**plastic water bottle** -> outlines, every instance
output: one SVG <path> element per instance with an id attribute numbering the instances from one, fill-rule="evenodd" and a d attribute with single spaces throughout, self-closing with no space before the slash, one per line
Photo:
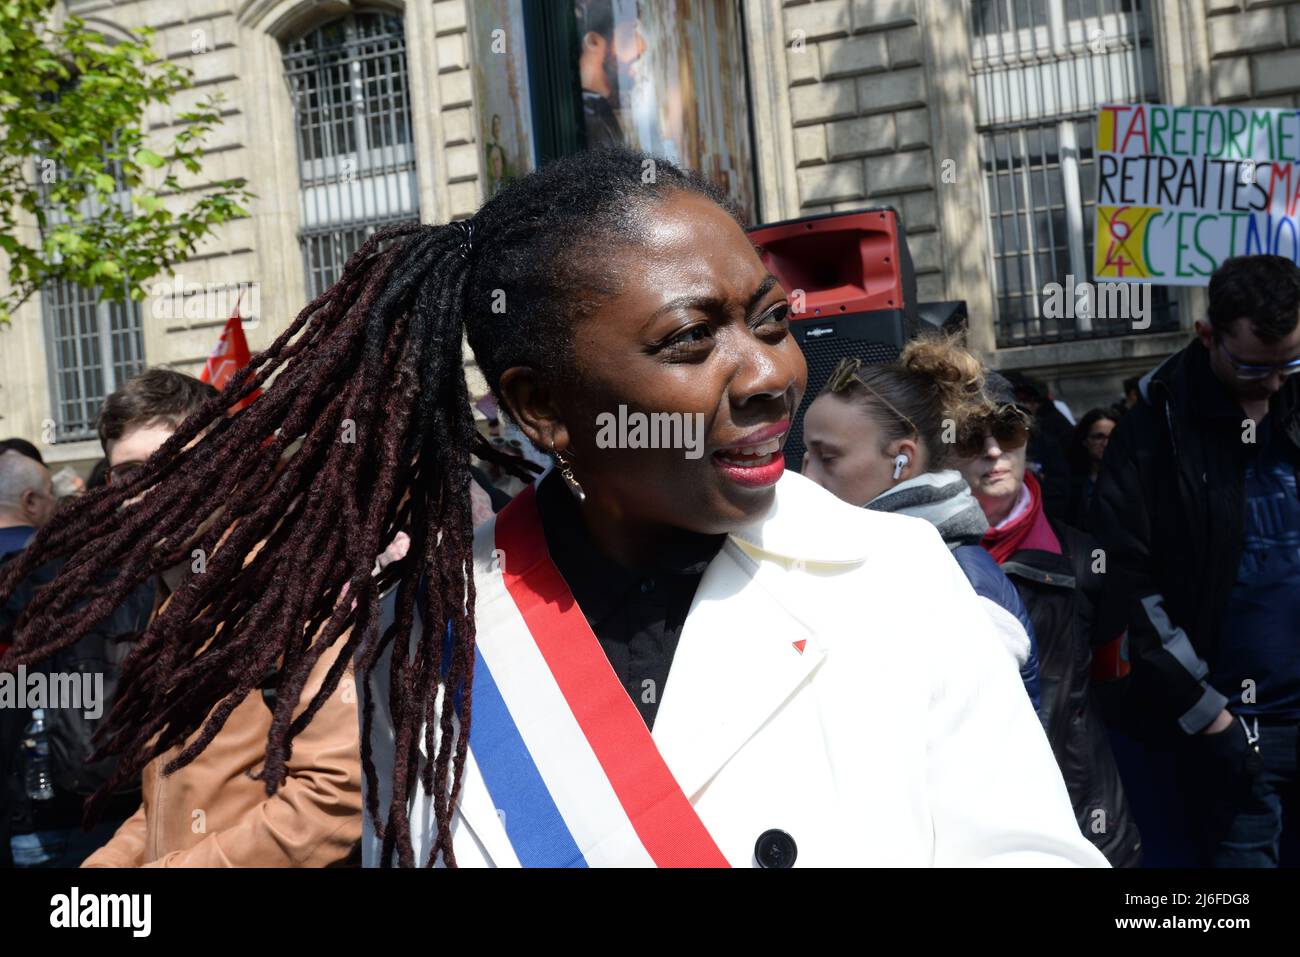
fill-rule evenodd
<path id="1" fill-rule="evenodd" d="M 29 799 L 41 801 L 53 799 L 54 795 L 50 762 L 50 749 L 42 709 L 32 709 L 32 719 L 25 730 L 22 745 L 24 760 L 24 771 L 26 792 Z"/>

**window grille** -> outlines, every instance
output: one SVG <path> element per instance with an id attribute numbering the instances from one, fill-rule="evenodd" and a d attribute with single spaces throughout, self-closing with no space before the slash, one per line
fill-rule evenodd
<path id="1" fill-rule="evenodd" d="M 141 304 L 128 298 L 119 303 L 100 299 L 101 287 L 89 289 L 66 280 L 46 283 L 41 294 L 52 406 L 54 411 L 54 442 L 76 441 L 95 437 L 98 413 L 105 397 L 146 367 Z M 122 185 L 121 170 L 114 163 L 108 170 L 120 187 L 105 201 L 129 212 L 130 192 Z M 101 200 L 94 196 L 83 203 L 81 214 L 91 219 L 102 211 Z M 58 225 L 69 220 L 66 211 L 46 208 L 47 225 Z M 43 182 L 41 166 L 37 164 L 37 183 Z"/>
<path id="2" fill-rule="evenodd" d="M 338 278 L 347 259 L 378 227 L 420 219 L 404 34 L 400 18 L 390 14 L 358 13 L 327 23 L 284 46 L 283 61 L 295 115 L 300 179 L 300 238 L 309 298 L 314 299 Z"/>
<path id="3" fill-rule="evenodd" d="M 1079 315 L 1072 318 L 1048 318 L 1043 315 L 1043 291 L 1046 284 L 1091 281 L 1095 217 L 1094 116 L 1103 103 L 1158 101 L 1157 84 L 1150 20 L 1150 0 L 970 0 L 969 21 L 977 125 L 982 172 L 989 215 L 990 265 L 997 302 L 997 345 L 1011 346 L 1132 332 L 1130 318 Z M 1154 286 L 1151 298 L 1152 329 L 1178 328 L 1176 308 L 1164 287 Z M 1073 301 L 1074 290 L 1066 287 L 1063 294 Z"/>

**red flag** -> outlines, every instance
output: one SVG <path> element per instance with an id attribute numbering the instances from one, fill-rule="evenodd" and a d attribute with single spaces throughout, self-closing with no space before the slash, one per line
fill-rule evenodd
<path id="1" fill-rule="evenodd" d="M 238 370 L 248 365 L 251 359 L 251 354 L 243 331 L 238 299 L 231 316 L 226 323 L 217 345 L 208 358 L 200 377 L 201 381 L 211 383 L 218 391 L 222 390 Z M 231 409 L 231 413 L 239 411 L 248 405 L 260 394 L 258 390 Z"/>

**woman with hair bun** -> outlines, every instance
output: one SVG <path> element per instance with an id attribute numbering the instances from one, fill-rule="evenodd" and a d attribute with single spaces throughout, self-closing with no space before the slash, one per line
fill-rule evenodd
<path id="1" fill-rule="evenodd" d="M 805 413 L 803 474 L 852 505 L 922 518 L 936 527 L 982 602 L 1017 665 L 1035 711 L 1039 705 L 1038 661 L 1033 626 L 1015 588 L 979 543 L 989 524 L 961 474 L 953 469 L 958 441 L 967 434 L 965 423 L 992 410 L 983 390 L 984 372 L 978 360 L 951 337 L 926 336 L 908 343 L 896 364 L 863 366 L 856 358 L 844 359 Z"/>

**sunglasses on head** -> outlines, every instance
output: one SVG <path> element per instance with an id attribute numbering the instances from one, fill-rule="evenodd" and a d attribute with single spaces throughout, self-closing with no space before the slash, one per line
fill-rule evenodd
<path id="1" fill-rule="evenodd" d="M 831 374 L 826 385 L 826 391 L 839 392 L 850 386 L 854 381 L 864 385 L 856 374 L 862 365 L 861 359 L 854 357 L 846 357 L 839 362 Z"/>
<path id="2" fill-rule="evenodd" d="M 826 391 L 833 393 L 841 392 L 855 384 L 864 389 L 909 427 L 914 435 L 920 435 L 920 431 L 908 416 L 904 414 L 861 378 L 859 372 L 863 362 L 859 357 L 846 357 L 839 362 L 827 382 Z"/>

